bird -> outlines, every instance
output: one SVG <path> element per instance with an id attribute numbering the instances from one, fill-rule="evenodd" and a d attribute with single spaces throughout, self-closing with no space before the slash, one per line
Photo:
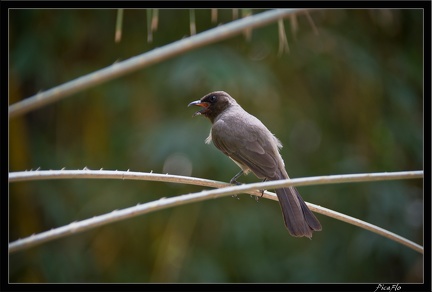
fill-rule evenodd
<path id="1" fill-rule="evenodd" d="M 289 178 L 282 158 L 279 151 L 282 147 L 281 143 L 260 120 L 243 109 L 234 98 L 224 91 L 214 91 L 191 103 L 187 106 L 197 106 L 202 108 L 193 114 L 193 117 L 200 115 L 207 117 L 212 124 L 210 133 L 205 142 L 208 144 L 213 142 L 214 146 L 236 163 L 242 170 L 230 180 L 230 184 L 238 184 L 237 179 L 242 175 L 251 172 L 257 177 L 266 181 L 273 181 Z M 275 189 L 283 215 L 285 225 L 291 235 L 295 237 L 306 237 L 311 238 L 313 232 L 322 230 L 321 224 L 306 204 L 294 186 Z"/>

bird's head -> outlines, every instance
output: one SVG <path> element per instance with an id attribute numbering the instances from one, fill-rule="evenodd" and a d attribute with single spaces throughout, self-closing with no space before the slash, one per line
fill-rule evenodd
<path id="1" fill-rule="evenodd" d="M 203 97 L 199 100 L 191 102 L 188 106 L 195 105 L 203 108 L 196 112 L 192 116 L 203 115 L 210 119 L 213 124 L 216 117 L 222 113 L 228 108 L 233 105 L 237 104 L 235 100 L 227 93 L 223 91 L 216 91 L 208 94 Z"/>

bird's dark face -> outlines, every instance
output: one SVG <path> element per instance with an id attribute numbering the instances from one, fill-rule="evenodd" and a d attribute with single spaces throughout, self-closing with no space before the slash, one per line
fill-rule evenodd
<path id="1" fill-rule="evenodd" d="M 210 119 L 211 122 L 213 123 L 216 117 L 220 114 L 230 106 L 237 103 L 230 95 L 225 92 L 221 91 L 217 91 L 208 94 L 203 97 L 199 100 L 190 103 L 188 106 L 194 105 L 197 106 L 202 107 L 202 109 L 196 112 L 195 112 L 193 116 L 199 115 L 203 115 Z"/>

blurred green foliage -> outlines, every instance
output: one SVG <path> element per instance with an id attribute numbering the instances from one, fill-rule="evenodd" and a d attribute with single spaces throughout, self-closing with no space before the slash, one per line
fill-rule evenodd
<path id="1" fill-rule="evenodd" d="M 282 154 L 291 177 L 423 169 L 423 15 L 421 10 L 314 10 L 309 13 L 320 33 L 316 35 L 304 14 L 297 15 L 298 31 L 293 33 L 290 19 L 284 21 L 291 52 L 278 57 L 277 23 L 253 30 L 250 42 L 242 35 L 184 54 L 85 91 L 10 121 L 10 171 L 40 169 L 112 169 L 140 171 L 169 172 L 224 181 L 228 181 L 238 170 L 236 165 L 210 145 L 204 145 L 211 124 L 201 117 L 191 118 L 194 110 L 186 105 L 213 90 L 226 90 L 249 112 L 260 118 L 283 143 Z M 404 246 L 353 226 L 318 215 L 323 227 L 311 240 L 291 237 L 285 229 L 278 204 L 264 199 L 257 203 L 248 195 L 240 195 L 238 200 L 230 197 L 174 208 L 108 225 L 80 234 L 69 236 L 9 256 L 10 282 L 267 282 L 294 283 L 343 282 L 423 282 L 423 256 Z M 146 10 L 124 10 L 122 42 L 114 43 L 116 10 L 18 10 L 10 10 L 10 103 L 14 102 L 122 60 L 181 39 L 189 34 L 189 10 L 159 10 L 159 28 L 147 44 Z M 10 206 L 9 237 L 11 241 L 93 216 L 161 198 L 199 191 L 200 187 L 150 182 L 103 180 L 53 180 L 10 184 Z M 304 187 L 298 188 L 305 200 L 354 216 L 399 234 L 423 245 L 423 180 L 397 181 Z M 210 10 L 196 10 L 197 33 L 217 26 L 210 20 Z M 232 21 L 232 10 L 219 10 L 218 24 Z M 242 178 L 246 182 L 257 181 L 252 175 Z"/>

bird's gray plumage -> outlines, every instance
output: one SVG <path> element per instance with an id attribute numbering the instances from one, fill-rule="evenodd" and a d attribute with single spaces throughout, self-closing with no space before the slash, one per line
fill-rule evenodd
<path id="1" fill-rule="evenodd" d="M 245 173 L 252 171 L 258 178 L 270 180 L 277 180 L 289 178 L 285 168 L 284 162 L 278 150 L 282 147 L 280 142 L 267 128 L 259 119 L 248 113 L 228 94 L 222 91 L 217 91 L 208 94 L 198 101 L 190 103 L 204 108 L 196 113 L 204 115 L 209 118 L 213 125 L 207 142 L 210 142 L 210 137 L 215 146 L 226 155 L 236 162 Z M 275 190 L 281 206 L 284 218 L 285 224 L 291 235 L 311 237 L 313 231 L 321 230 L 321 226 L 319 222 L 307 206 L 294 187 L 288 187 Z"/>

